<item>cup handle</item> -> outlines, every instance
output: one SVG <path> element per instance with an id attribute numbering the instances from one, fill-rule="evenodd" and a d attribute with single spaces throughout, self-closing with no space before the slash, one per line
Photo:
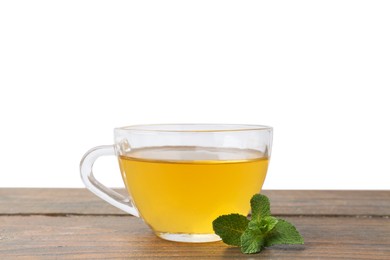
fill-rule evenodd
<path id="1" fill-rule="evenodd" d="M 98 157 L 103 156 L 111 155 L 115 155 L 115 147 L 112 145 L 104 145 L 93 148 L 86 152 L 82 159 L 80 163 L 80 171 L 82 180 L 87 188 L 93 193 L 105 201 L 118 208 L 134 216 L 139 217 L 139 214 L 135 207 L 131 204 L 130 198 L 124 196 L 105 186 L 97 180 L 94 177 L 92 168 L 94 163 Z"/>

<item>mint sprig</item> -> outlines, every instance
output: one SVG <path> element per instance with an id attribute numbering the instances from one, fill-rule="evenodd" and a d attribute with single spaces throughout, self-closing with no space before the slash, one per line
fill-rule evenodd
<path id="1" fill-rule="evenodd" d="M 229 245 L 241 247 L 241 252 L 248 254 L 258 253 L 262 251 L 263 248 L 279 244 L 304 244 L 304 239 L 293 225 L 285 220 L 273 217 L 270 213 L 270 204 L 269 200 L 265 195 L 255 194 L 250 201 L 252 212 L 252 217 L 250 221 L 244 215 L 236 214 L 222 215 L 213 221 L 213 228 L 216 234 L 220 236 L 223 242 Z"/>

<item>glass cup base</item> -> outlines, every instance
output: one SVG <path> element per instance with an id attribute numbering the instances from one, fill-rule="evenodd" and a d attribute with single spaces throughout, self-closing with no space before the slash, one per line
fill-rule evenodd
<path id="1" fill-rule="evenodd" d="M 200 243 L 211 242 L 220 241 L 221 239 L 218 235 L 214 234 L 194 234 L 174 233 L 156 233 L 157 236 L 163 239 L 171 241 L 179 242 L 196 243 Z"/>

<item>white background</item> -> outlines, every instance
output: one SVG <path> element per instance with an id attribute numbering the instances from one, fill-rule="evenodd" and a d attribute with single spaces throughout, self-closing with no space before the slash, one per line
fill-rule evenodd
<path id="1" fill-rule="evenodd" d="M 112 143 L 114 127 L 145 123 L 242 123 L 270 125 L 274 127 L 274 144 L 271 164 L 264 188 L 271 189 L 390 189 L 390 179 L 390 1 L 333 0 L 319 1 L 217 1 L 213 0 L 179 1 L 82 1 L 2 0 L 0 7 L 0 187 L 83 187 L 79 174 L 79 162 L 85 151 L 96 145 Z M 122 186 L 115 158 L 108 157 L 96 162 L 96 170 L 102 181 L 111 186 Z"/>

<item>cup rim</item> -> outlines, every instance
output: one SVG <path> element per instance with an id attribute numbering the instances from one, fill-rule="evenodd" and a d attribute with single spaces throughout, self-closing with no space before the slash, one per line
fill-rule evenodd
<path id="1" fill-rule="evenodd" d="M 202 133 L 225 132 L 237 132 L 260 131 L 271 131 L 274 129 L 272 127 L 264 125 L 242 124 L 223 124 L 195 123 L 187 123 L 183 124 L 148 124 L 132 125 L 120 127 L 115 128 L 114 131 L 154 132 L 162 132 L 185 133 Z"/>

